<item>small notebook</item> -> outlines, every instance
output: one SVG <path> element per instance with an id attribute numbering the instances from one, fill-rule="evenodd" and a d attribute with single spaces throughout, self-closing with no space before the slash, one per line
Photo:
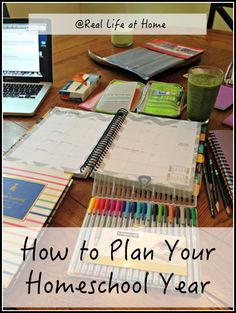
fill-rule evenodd
<path id="1" fill-rule="evenodd" d="M 226 86 L 222 84 L 219 90 L 218 94 L 214 107 L 215 108 L 223 111 L 227 109 L 231 106 L 232 106 L 233 102 L 233 88 L 231 87 Z"/>
<path id="2" fill-rule="evenodd" d="M 39 167 L 26 165 L 26 164 L 4 161 L 3 166 L 3 255 L 3 287 L 8 288 L 13 282 L 18 274 L 22 264 L 22 253 L 19 249 L 23 247 L 22 239 L 29 235 L 29 238 L 35 238 L 39 235 L 42 228 L 48 224 L 51 217 L 54 214 L 70 184 L 72 182 L 70 174 L 55 170 L 45 169 Z M 36 193 L 32 194 L 33 185 L 37 187 Z M 16 211 L 16 203 L 18 210 Z"/>
<path id="3" fill-rule="evenodd" d="M 216 130 L 212 131 L 209 131 L 208 138 L 209 143 L 221 175 L 224 182 L 225 188 L 229 199 L 232 205 L 233 195 L 233 132 L 230 130 Z"/>

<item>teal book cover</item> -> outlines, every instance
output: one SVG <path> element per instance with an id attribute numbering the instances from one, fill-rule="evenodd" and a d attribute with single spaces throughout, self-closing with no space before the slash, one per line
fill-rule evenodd
<path id="1" fill-rule="evenodd" d="M 39 197 L 46 185 L 44 184 L 18 179 L 7 177 L 3 177 L 3 215 L 9 217 L 22 220 L 26 217 L 27 214 Z"/>

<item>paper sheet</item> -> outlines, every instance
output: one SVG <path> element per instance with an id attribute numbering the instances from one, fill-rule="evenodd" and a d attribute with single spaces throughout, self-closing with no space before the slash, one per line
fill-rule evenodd
<path id="1" fill-rule="evenodd" d="M 99 172 L 105 173 L 112 173 L 114 176 L 137 181 L 141 175 L 150 176 L 153 183 L 169 187 L 180 186 L 185 190 L 191 190 L 193 183 L 193 179 L 195 171 L 198 142 L 200 128 L 199 123 L 180 120 L 167 119 L 154 117 L 147 117 L 129 113 L 118 138 L 114 143 L 107 158 L 105 159 L 104 164 Z"/>
<path id="2" fill-rule="evenodd" d="M 114 116 L 110 116 L 98 113 L 86 112 L 76 110 L 56 108 L 48 114 L 50 115 L 41 122 L 39 127 L 34 128 L 31 134 L 20 144 L 12 151 L 7 155 L 7 159 L 15 160 L 47 167 L 59 169 L 77 174 L 80 174 L 80 168 L 85 161 L 111 121 Z"/>

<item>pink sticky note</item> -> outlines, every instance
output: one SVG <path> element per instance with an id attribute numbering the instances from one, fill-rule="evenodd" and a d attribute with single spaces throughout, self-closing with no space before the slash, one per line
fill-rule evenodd
<path id="1" fill-rule="evenodd" d="M 223 85 L 222 84 L 219 90 L 218 94 L 214 107 L 217 109 L 221 110 L 225 110 L 230 107 L 233 103 L 233 89 L 234 88 L 230 87 Z"/>
<path id="2" fill-rule="evenodd" d="M 104 91 L 102 91 L 97 94 L 93 96 L 88 98 L 87 100 L 80 104 L 79 103 L 79 108 L 89 111 L 94 111 L 94 107 L 102 95 Z"/>
<path id="3" fill-rule="evenodd" d="M 222 123 L 222 124 L 230 127 L 233 128 L 233 113 L 231 113 Z"/>

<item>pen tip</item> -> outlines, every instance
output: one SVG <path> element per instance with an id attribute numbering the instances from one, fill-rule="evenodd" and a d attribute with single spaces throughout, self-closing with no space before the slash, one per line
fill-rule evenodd
<path id="1" fill-rule="evenodd" d="M 221 212 L 220 211 L 220 209 L 219 202 L 216 202 L 215 205 L 217 213 Z"/>
<path id="2" fill-rule="evenodd" d="M 231 215 L 231 211 L 229 207 L 226 207 L 226 211 L 227 215 L 231 216 L 229 215 Z"/>

